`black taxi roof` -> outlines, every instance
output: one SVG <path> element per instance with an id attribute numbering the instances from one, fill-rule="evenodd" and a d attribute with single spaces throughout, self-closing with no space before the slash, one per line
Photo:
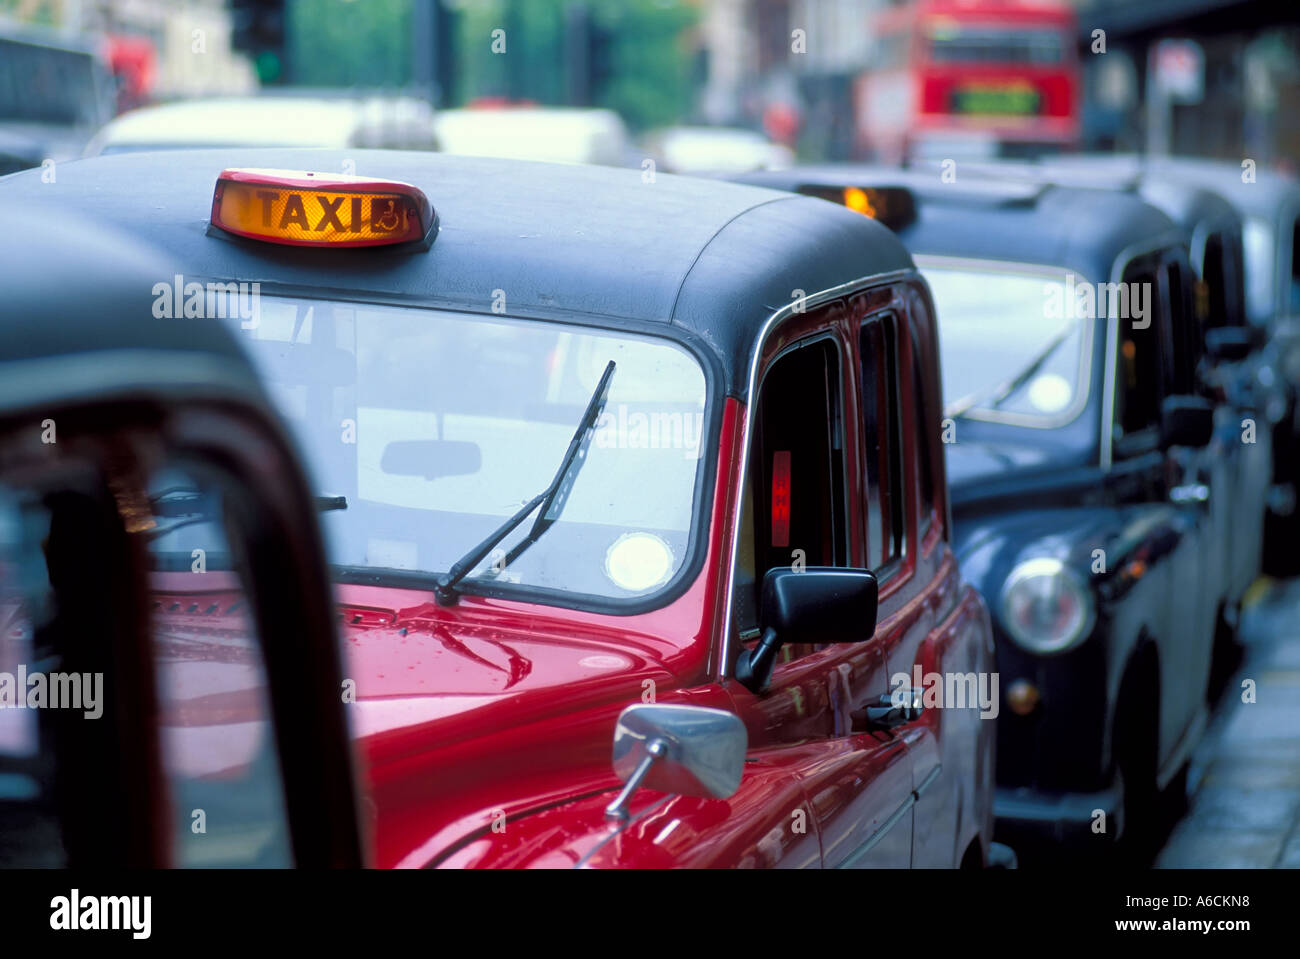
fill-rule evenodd
<path id="1" fill-rule="evenodd" d="M 261 282 L 263 294 L 280 290 L 307 295 L 386 299 L 485 313 L 502 294 L 507 315 L 642 326 L 684 333 L 718 359 L 727 393 L 744 397 L 751 353 L 766 318 L 804 293 L 809 296 L 866 277 L 911 269 L 912 259 L 891 232 L 865 218 L 814 199 L 744 186 L 666 175 L 645 179 L 641 171 L 393 151 L 219 149 L 102 156 L 59 166 L 54 183 L 44 183 L 39 169 L 0 179 L 0 204 L 24 198 L 104 220 L 167 251 L 171 271 L 199 278 Z M 215 179 L 228 166 L 337 172 L 408 182 L 425 192 L 437 212 L 441 231 L 427 252 L 386 248 L 311 250 L 215 235 L 208 225 Z"/>
<path id="2" fill-rule="evenodd" d="M 1113 190 L 1060 185 L 1045 177 L 987 176 L 977 164 L 956 163 L 954 181 L 944 182 L 942 169 L 903 168 L 858 164 L 830 164 L 743 175 L 737 181 L 792 191 L 812 187 L 894 187 L 908 189 L 916 199 L 916 219 L 898 226 L 899 236 L 913 255 L 993 260 L 1069 268 L 1095 281 L 1108 281 L 1121 259 L 1130 251 L 1180 241 L 1185 235 L 1170 217 L 1136 195 Z"/>
<path id="3" fill-rule="evenodd" d="M 217 321 L 166 322 L 154 319 L 152 286 L 164 277 L 167 266 L 158 251 L 119 230 L 74 213 L 52 217 L 46 204 L 8 200 L 0 204 L 0 271 L 4 275 L 3 306 L 0 310 L 0 412 L 37 406 L 63 398 L 94 397 L 113 391 L 216 387 L 226 394 L 237 391 L 261 405 L 265 393 L 234 334 Z"/>
<path id="4" fill-rule="evenodd" d="M 1240 229 L 1240 215 L 1225 197 L 1205 186 L 1191 183 L 1170 173 L 1179 167 L 1173 160 L 1150 161 L 1132 154 L 1069 154 L 1041 158 L 1035 161 L 984 161 L 964 162 L 961 169 L 976 172 L 981 176 L 1068 187 L 1127 191 L 1136 194 L 1165 213 L 1178 224 L 1190 232 L 1201 226 L 1222 229 Z"/>

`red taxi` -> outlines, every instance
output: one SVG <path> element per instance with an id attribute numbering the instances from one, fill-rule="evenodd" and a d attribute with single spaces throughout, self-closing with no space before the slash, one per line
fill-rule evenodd
<path id="1" fill-rule="evenodd" d="M 898 239 L 877 223 L 817 200 L 749 187 L 615 170 L 369 151 L 199 151 L 101 157 L 61 167 L 56 185 L 24 173 L 0 182 L 0 203 L 26 196 L 49 212 L 94 217 L 168 252 L 168 271 L 154 283 L 150 323 L 181 325 L 216 315 L 237 332 L 311 465 L 334 582 L 345 657 L 340 695 L 364 771 L 362 805 L 379 867 L 980 866 L 1000 858 L 991 841 L 994 728 L 999 702 L 988 613 L 954 563 L 942 450 L 935 319 L 928 290 Z M 191 779 L 213 795 L 259 752 L 240 743 L 240 689 L 256 678 L 199 668 L 235 656 L 244 619 L 219 582 L 186 573 L 206 527 L 179 521 L 160 530 L 154 549 L 174 563 L 156 579 L 156 613 L 179 634 L 168 742 Z M 186 516 L 187 489 L 159 491 L 158 506 Z M 206 571 L 219 573 L 237 554 L 208 549 Z"/>

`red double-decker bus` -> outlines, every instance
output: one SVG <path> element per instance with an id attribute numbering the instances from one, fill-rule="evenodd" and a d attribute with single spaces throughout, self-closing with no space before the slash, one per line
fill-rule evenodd
<path id="1" fill-rule="evenodd" d="M 887 161 L 955 156 L 1021 156 L 1078 145 L 1080 81 L 1076 45 L 1076 20 L 1073 8 L 1062 0 L 916 0 L 882 12 L 873 23 L 877 53 L 869 69 L 858 78 L 855 93 L 859 146 L 864 154 Z"/>

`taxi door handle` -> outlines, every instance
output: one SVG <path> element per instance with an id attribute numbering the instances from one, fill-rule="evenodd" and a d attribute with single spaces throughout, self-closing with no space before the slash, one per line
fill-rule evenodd
<path id="1" fill-rule="evenodd" d="M 1203 504 L 1208 503 L 1210 496 L 1210 489 L 1208 485 L 1203 483 L 1189 483 L 1171 487 L 1169 491 L 1169 498 L 1172 503 L 1179 504 Z"/>
<path id="2" fill-rule="evenodd" d="M 902 695 L 890 694 L 881 695 L 873 704 L 866 706 L 865 713 L 866 726 L 873 729 L 891 729 L 919 719 L 923 711 L 920 690 L 906 689 L 899 691 Z"/>

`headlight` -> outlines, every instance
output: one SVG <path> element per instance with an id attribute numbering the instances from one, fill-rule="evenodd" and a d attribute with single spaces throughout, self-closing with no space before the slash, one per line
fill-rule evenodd
<path id="1" fill-rule="evenodd" d="M 1041 654 L 1061 652 L 1084 638 L 1091 629 L 1094 611 L 1093 601 L 1087 587 L 1058 560 L 1050 558 L 1035 558 L 1015 566 L 1002 592 L 1002 614 L 1007 631 L 1017 644 L 1028 651 Z"/>

